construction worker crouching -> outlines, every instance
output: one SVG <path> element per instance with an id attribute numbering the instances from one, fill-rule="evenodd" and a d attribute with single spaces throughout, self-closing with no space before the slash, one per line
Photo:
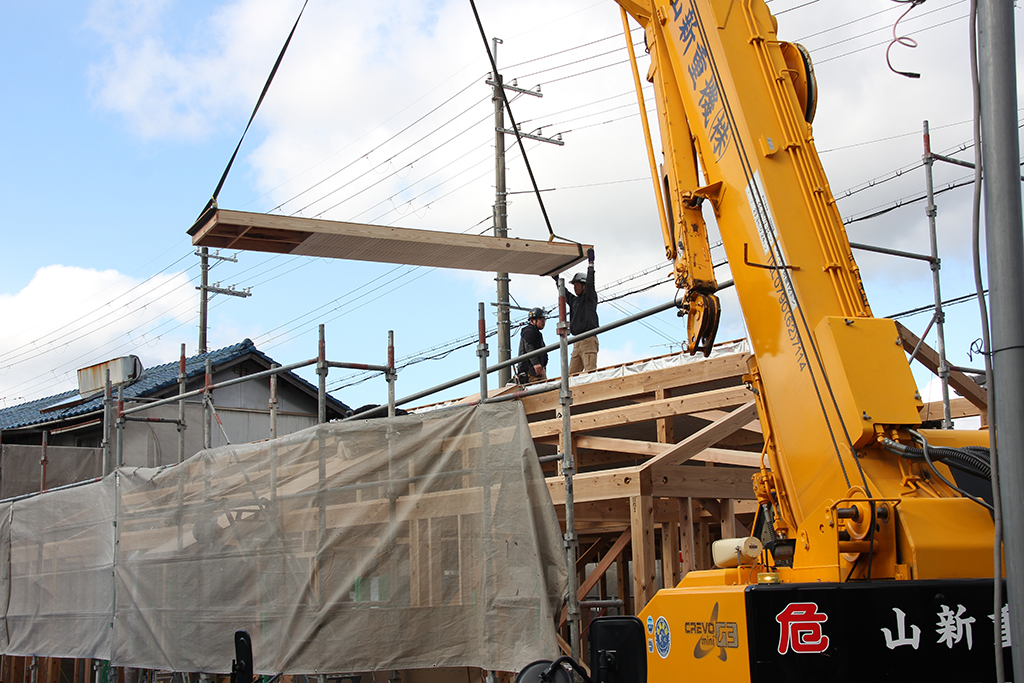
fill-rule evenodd
<path id="1" fill-rule="evenodd" d="M 597 309 L 598 301 L 595 284 L 594 251 L 591 247 L 587 252 L 589 265 L 586 273 L 576 273 L 570 281 L 576 294 L 565 292 L 569 310 L 569 330 L 572 337 L 600 327 Z M 597 336 L 595 335 L 574 343 L 568 373 L 574 374 L 584 370 L 591 371 L 597 369 L 597 356 L 599 348 Z"/>
<path id="2" fill-rule="evenodd" d="M 528 312 L 528 323 L 522 327 L 518 355 L 523 355 L 544 347 L 545 345 L 541 331 L 545 326 L 546 321 L 544 308 L 535 307 Z M 517 367 L 516 380 L 521 384 L 546 380 L 546 368 L 548 357 L 545 351 L 521 362 Z"/>

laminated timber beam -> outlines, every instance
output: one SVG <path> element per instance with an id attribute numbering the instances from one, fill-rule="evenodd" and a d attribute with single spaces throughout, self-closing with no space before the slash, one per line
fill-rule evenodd
<path id="1" fill-rule="evenodd" d="M 714 357 L 681 365 L 572 386 L 573 406 L 577 407 L 609 400 L 620 400 L 641 395 L 652 395 L 659 389 L 672 389 L 717 380 L 741 377 L 747 370 L 747 364 L 750 354 L 739 353 Z M 558 392 L 548 392 L 525 397 L 520 399 L 528 416 L 558 408 Z"/>
<path id="2" fill-rule="evenodd" d="M 687 415 L 711 409 L 730 408 L 740 406 L 749 402 L 751 395 L 747 387 L 732 387 L 615 408 L 575 414 L 571 415 L 571 430 L 574 434 L 675 415 Z M 534 439 L 557 435 L 562 431 L 562 418 L 556 418 L 530 423 L 531 434 Z"/>
<path id="3" fill-rule="evenodd" d="M 982 411 L 987 411 L 987 394 L 986 390 L 964 373 L 957 370 L 949 370 L 949 385 L 958 393 Z M 939 361 L 939 356 L 937 352 L 925 343 L 921 341 L 919 337 L 898 322 L 896 322 L 897 330 L 904 348 L 908 353 L 912 353 L 916 347 L 920 345 L 916 358 L 932 372 L 938 375 Z"/>
<path id="4" fill-rule="evenodd" d="M 297 217 L 217 209 L 204 223 L 193 226 L 189 231 L 196 246 L 434 267 L 521 274 L 550 275 L 559 273 L 583 261 L 590 245 L 462 234 Z"/>
<path id="5" fill-rule="evenodd" d="M 602 501 L 639 496 L 650 496 L 668 498 L 717 498 L 754 499 L 751 476 L 758 470 L 754 468 L 714 468 L 686 465 L 662 465 L 650 468 L 640 467 L 625 467 L 578 474 L 573 477 L 573 496 L 575 502 Z M 545 479 L 553 502 L 556 506 L 565 504 L 564 479 L 560 476 Z"/>

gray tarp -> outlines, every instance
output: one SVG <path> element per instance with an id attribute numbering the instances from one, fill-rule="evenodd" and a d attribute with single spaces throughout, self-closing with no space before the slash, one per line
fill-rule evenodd
<path id="1" fill-rule="evenodd" d="M 557 657 L 554 624 L 565 590 L 566 570 L 561 534 L 520 403 L 513 402 L 440 411 L 424 415 L 322 425 L 273 441 L 220 448 L 199 453 L 181 465 L 164 469 L 121 469 L 97 483 L 36 496 L 0 508 L 0 581 L 9 582 L 10 596 L 1 643 L 8 654 L 104 658 L 116 665 L 169 670 L 223 672 L 230 670 L 235 629 L 250 631 L 257 672 L 319 673 L 463 666 L 512 671 L 536 659 Z"/>

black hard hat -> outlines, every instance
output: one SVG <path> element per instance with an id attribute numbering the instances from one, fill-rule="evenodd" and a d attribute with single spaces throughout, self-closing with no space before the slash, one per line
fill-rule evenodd
<path id="1" fill-rule="evenodd" d="M 535 307 L 530 310 L 528 314 L 528 320 L 545 319 L 545 313 L 544 309 L 539 307 Z"/>
<path id="2" fill-rule="evenodd" d="M 571 284 L 578 283 L 585 284 L 587 280 L 587 274 L 579 272 L 574 275 L 570 281 Z"/>

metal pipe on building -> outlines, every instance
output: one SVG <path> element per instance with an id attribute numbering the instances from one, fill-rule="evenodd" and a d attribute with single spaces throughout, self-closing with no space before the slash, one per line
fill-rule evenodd
<path id="1" fill-rule="evenodd" d="M 1020 179 L 1014 22 L 1014 5 L 1004 0 L 979 0 L 977 21 L 979 86 L 981 103 L 983 181 L 991 331 L 989 352 L 992 368 L 989 385 L 992 453 L 998 462 L 1010 623 L 1024 625 L 1024 527 L 1024 507 L 1019 503 L 1024 493 L 1024 426 L 1019 418 L 1024 412 L 1024 310 L 1020 307 L 1024 296 L 1024 242 Z M 1012 680 L 1024 681 L 1024 657 L 1014 657 Z"/>
<path id="2" fill-rule="evenodd" d="M 103 430 L 101 446 L 103 462 L 102 465 L 102 474 L 105 476 L 112 468 L 112 463 L 111 458 L 112 452 L 110 440 L 112 423 L 111 425 L 111 419 L 112 387 L 110 377 L 110 371 L 108 367 L 104 371 L 103 419 Z"/>
<path id="3" fill-rule="evenodd" d="M 270 412 L 270 439 L 277 439 L 277 430 L 278 408 L 279 403 L 277 390 L 278 388 L 278 374 L 272 374 L 269 379 L 270 385 L 270 395 L 268 405 Z M 272 369 L 280 366 L 273 364 Z"/>
<path id="4" fill-rule="evenodd" d="M 320 323 L 319 330 L 318 351 L 317 362 L 318 388 L 318 424 L 322 424 L 326 422 L 326 385 L 327 375 L 329 371 L 326 362 L 325 339 L 325 325 Z"/>
<path id="5" fill-rule="evenodd" d="M 117 410 L 118 417 L 117 422 L 116 456 L 114 465 L 115 469 L 121 467 L 123 463 L 124 432 L 125 426 L 124 397 L 124 385 L 118 387 Z"/>
<path id="6" fill-rule="evenodd" d="M 485 310 L 484 303 L 480 302 L 478 305 L 478 334 L 477 355 L 479 359 L 480 370 L 479 373 L 480 385 L 479 402 L 483 402 L 487 397 L 488 392 L 487 385 L 487 355 Z"/>
<path id="7" fill-rule="evenodd" d="M 186 427 L 185 416 L 186 407 L 184 398 L 180 398 L 178 402 L 178 424 L 177 428 L 178 436 L 178 453 L 177 462 L 180 463 L 184 461 L 185 445 L 185 431 Z M 179 371 L 178 379 L 179 389 L 179 396 L 183 396 L 186 392 L 187 388 L 186 369 L 186 350 L 184 342 L 180 348 Z"/>
<path id="8" fill-rule="evenodd" d="M 679 307 L 679 302 L 673 300 L 640 312 L 569 338 L 567 342 L 571 345 L 580 340 L 606 332 L 669 309 Z M 397 401 L 395 405 L 402 405 L 479 378 L 479 371 L 477 371 L 410 395 Z M 494 372 L 504 367 L 510 367 L 544 352 L 554 351 L 560 347 L 560 343 L 554 343 L 537 350 L 498 363 L 487 368 L 488 373 Z M 347 420 L 371 417 L 383 411 L 383 407 L 379 407 L 345 418 Z M 720 286 L 720 290 L 732 285 L 732 281 L 728 281 Z"/>
<path id="9" fill-rule="evenodd" d="M 570 408 L 572 403 L 572 394 L 569 381 L 569 330 L 567 317 L 565 283 L 564 278 L 559 278 L 558 283 L 559 296 L 558 301 L 559 322 L 557 328 L 559 339 L 561 382 L 559 394 L 559 402 L 562 424 L 561 444 L 562 448 L 562 471 L 564 478 L 565 513 L 566 527 L 564 537 L 568 575 L 567 621 L 569 625 L 571 656 L 578 660 L 581 652 L 580 635 L 581 613 L 577 594 L 578 588 L 578 576 L 576 566 L 578 539 L 575 528 L 573 479 L 576 469 L 574 459 Z"/>
<path id="10" fill-rule="evenodd" d="M 47 430 L 42 430 L 40 468 L 40 491 L 46 491 L 47 465 L 48 464 L 47 449 L 49 433 Z"/>
<path id="11" fill-rule="evenodd" d="M 944 335 L 944 316 L 942 305 L 940 282 L 940 261 L 938 254 L 936 227 L 936 219 L 937 210 L 934 202 L 933 173 L 934 160 L 931 154 L 929 127 L 927 119 L 923 124 L 924 155 L 923 156 L 926 179 L 927 202 L 926 213 L 928 219 L 931 257 L 930 264 L 932 274 L 935 305 L 934 316 L 937 338 L 936 350 L 939 356 L 939 366 L 937 372 L 941 385 L 941 394 L 943 406 L 943 429 L 953 429 L 949 395 L 949 368 L 946 358 Z"/>
<path id="12" fill-rule="evenodd" d="M 388 335 L 388 366 L 386 372 L 386 377 L 388 388 L 388 417 L 395 417 L 395 394 L 397 374 L 395 368 L 395 359 L 394 334 L 393 330 L 389 330 Z"/>
<path id="13" fill-rule="evenodd" d="M 212 428 L 210 411 L 210 407 L 212 400 L 212 362 L 208 356 L 205 361 L 205 372 L 203 394 L 203 411 L 204 417 L 203 422 L 204 430 L 203 437 L 204 449 L 208 449 L 212 447 Z"/>

